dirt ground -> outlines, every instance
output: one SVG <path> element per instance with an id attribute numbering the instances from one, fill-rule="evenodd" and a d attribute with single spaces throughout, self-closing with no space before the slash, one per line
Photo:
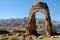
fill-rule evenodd
<path id="1" fill-rule="evenodd" d="M 46 35 L 35 36 L 33 35 L 27 36 L 22 33 L 15 33 L 13 34 L 3 34 L 1 35 L 0 33 L 0 40 L 60 40 L 60 35 L 55 35 L 50 37 L 44 36 Z"/>

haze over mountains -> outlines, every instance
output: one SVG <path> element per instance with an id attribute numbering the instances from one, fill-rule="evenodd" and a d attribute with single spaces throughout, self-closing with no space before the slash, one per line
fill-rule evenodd
<path id="1" fill-rule="evenodd" d="M 26 17 L 22 18 L 16 18 L 4 19 L 0 19 L 0 30 L 3 29 L 11 29 L 16 30 L 24 28 L 26 28 L 28 22 L 28 18 Z M 59 31 L 60 33 L 60 22 L 52 20 L 52 27 L 53 31 Z M 36 18 L 36 24 L 37 26 L 41 25 L 44 26 L 44 22 L 45 22 L 43 18 Z"/>

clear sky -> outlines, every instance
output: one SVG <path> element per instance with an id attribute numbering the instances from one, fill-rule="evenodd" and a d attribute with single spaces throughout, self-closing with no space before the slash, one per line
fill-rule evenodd
<path id="1" fill-rule="evenodd" d="M 13 18 L 19 18 L 28 17 L 29 16 L 29 12 L 32 6 L 35 2 L 43 2 L 47 3 L 47 4 L 49 8 L 51 19 L 54 20 L 60 21 L 60 0 L 0 0 L 0 19 L 4 19 Z M 44 14 L 40 13 L 42 12 L 37 12 L 36 14 L 36 18 L 44 18 Z"/>

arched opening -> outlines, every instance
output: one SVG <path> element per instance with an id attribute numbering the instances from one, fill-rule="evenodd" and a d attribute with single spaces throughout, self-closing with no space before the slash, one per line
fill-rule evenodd
<path id="1" fill-rule="evenodd" d="M 37 33 L 36 26 L 36 22 L 35 13 L 39 11 L 40 12 L 42 12 L 45 16 L 45 32 L 47 36 L 51 36 L 52 34 L 52 27 L 51 20 L 48 7 L 46 3 L 40 2 L 36 2 L 38 3 L 35 3 L 32 7 L 30 11 L 29 18 L 28 26 L 26 28 L 27 32 L 26 30 L 27 35 L 33 35 L 31 34 L 36 35 Z"/>
<path id="2" fill-rule="evenodd" d="M 36 27 L 37 33 L 42 35 L 45 34 L 45 16 L 41 11 L 40 13 L 39 11 L 35 13 L 36 25 Z"/>
<path id="3" fill-rule="evenodd" d="M 38 11 L 38 12 L 35 13 L 35 17 L 38 18 L 45 18 L 44 14 L 43 13 Z"/>

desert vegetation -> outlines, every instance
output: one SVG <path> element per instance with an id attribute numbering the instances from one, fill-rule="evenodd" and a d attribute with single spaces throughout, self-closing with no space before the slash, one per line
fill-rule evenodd
<path id="1" fill-rule="evenodd" d="M 58 33 L 54 32 L 53 31 L 54 35 L 53 36 L 49 37 L 46 36 L 44 31 L 38 31 L 36 32 L 40 35 L 37 35 L 39 36 L 33 35 L 26 36 L 25 32 L 27 31 L 23 30 L 0 30 L 0 40 L 58 40 L 56 39 L 60 40 L 60 35 L 55 35 L 56 34 Z"/>

